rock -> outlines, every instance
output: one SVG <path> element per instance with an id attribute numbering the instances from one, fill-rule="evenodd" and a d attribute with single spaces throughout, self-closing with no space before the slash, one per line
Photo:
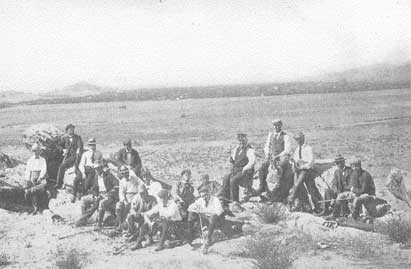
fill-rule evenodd
<path id="1" fill-rule="evenodd" d="M 11 168 L 12 168 L 18 165 L 20 163 L 17 160 L 11 157 L 4 153 L 0 152 L 0 169 Z"/>

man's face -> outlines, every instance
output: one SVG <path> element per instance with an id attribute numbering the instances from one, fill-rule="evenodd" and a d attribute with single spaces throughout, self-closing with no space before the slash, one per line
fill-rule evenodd
<path id="1" fill-rule="evenodd" d="M 150 185 L 151 181 L 151 178 L 147 176 L 143 176 L 143 180 L 145 181 L 147 185 Z"/>
<path id="2" fill-rule="evenodd" d="M 274 130 L 278 133 L 280 132 L 282 128 L 282 124 L 278 123 L 274 124 L 273 125 Z"/>
<path id="3" fill-rule="evenodd" d="M 336 162 L 336 164 L 339 169 L 343 169 L 345 166 L 345 161 L 338 161 L 340 162 Z"/>
<path id="4" fill-rule="evenodd" d="M 122 172 L 122 177 L 126 179 L 127 180 L 129 180 L 129 172 L 128 171 L 123 173 Z"/>
<path id="5" fill-rule="evenodd" d="M 75 135 L 74 134 L 74 128 L 72 127 L 68 129 L 67 132 L 69 136 Z"/>
<path id="6" fill-rule="evenodd" d="M 131 150 L 132 146 L 131 143 L 129 143 L 125 145 L 125 147 L 127 150 Z"/>
<path id="7" fill-rule="evenodd" d="M 97 150 L 96 149 L 96 145 L 95 144 L 91 144 L 93 145 L 90 145 L 90 149 L 93 151 Z"/>
<path id="8" fill-rule="evenodd" d="M 361 164 L 357 163 L 356 164 L 352 164 L 351 166 L 354 170 L 359 171 L 361 170 Z"/>
<path id="9" fill-rule="evenodd" d="M 203 192 L 202 194 L 201 192 L 201 197 L 208 203 L 211 197 L 209 193 L 207 193 Z"/>
<path id="10" fill-rule="evenodd" d="M 40 156 L 40 150 L 37 150 L 33 151 L 33 153 L 36 159 L 37 158 Z"/>
<path id="11" fill-rule="evenodd" d="M 189 182 L 190 182 L 191 177 L 192 176 L 187 173 L 184 173 L 182 177 L 184 182 L 188 183 Z"/>
<path id="12" fill-rule="evenodd" d="M 247 145 L 248 141 L 247 137 L 242 137 L 238 139 L 239 141 L 240 146 L 245 147 Z"/>

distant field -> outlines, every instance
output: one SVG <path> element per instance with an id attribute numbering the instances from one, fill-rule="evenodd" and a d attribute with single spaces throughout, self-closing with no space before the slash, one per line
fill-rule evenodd
<path id="1" fill-rule="evenodd" d="M 251 140 L 260 152 L 272 117 L 278 117 L 284 120 L 284 129 L 293 132 L 303 129 L 307 134 L 307 142 L 314 146 L 317 158 L 332 158 L 338 153 L 361 156 L 365 161 L 365 167 L 378 178 L 385 178 L 393 165 L 411 171 L 411 89 L 322 94 L 290 95 L 267 97 L 255 97 L 208 99 L 199 99 L 175 101 L 118 102 L 108 103 L 90 103 L 55 105 L 19 106 L 0 110 L 0 126 L 1 145 L 19 145 L 22 131 L 33 123 L 48 122 L 53 123 L 62 128 L 68 123 L 74 123 L 77 127 L 77 132 L 83 136 L 84 140 L 94 135 L 102 145 L 120 144 L 123 139 L 131 137 L 141 145 L 146 147 L 157 145 L 177 145 L 180 149 L 178 154 L 184 154 L 185 144 L 218 141 L 229 146 L 234 138 L 238 131 L 248 132 Z M 213 154 L 210 158 L 216 158 L 216 164 L 226 160 L 227 153 L 215 149 L 207 152 L 197 152 L 187 147 L 187 152 L 194 155 Z M 208 169 L 212 170 L 213 162 Z M 191 158 L 186 156 L 187 162 Z"/>

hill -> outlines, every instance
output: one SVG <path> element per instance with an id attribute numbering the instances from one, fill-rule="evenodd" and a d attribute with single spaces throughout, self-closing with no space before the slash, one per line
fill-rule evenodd
<path id="1" fill-rule="evenodd" d="M 114 89 L 107 87 L 102 87 L 95 85 L 82 81 L 59 90 L 52 91 L 42 95 L 42 97 L 52 97 L 56 98 L 69 97 L 77 97 L 92 96 L 101 94 L 107 92 L 111 92 L 115 91 Z"/>

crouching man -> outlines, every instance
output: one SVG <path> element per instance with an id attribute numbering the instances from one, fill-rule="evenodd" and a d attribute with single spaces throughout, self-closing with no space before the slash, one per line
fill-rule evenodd
<path id="1" fill-rule="evenodd" d="M 25 178 L 27 186 L 25 190 L 25 196 L 26 200 L 31 200 L 32 205 L 34 209 L 32 213 L 33 215 L 37 214 L 40 210 L 39 209 L 39 200 L 41 193 L 45 193 L 45 187 L 47 183 L 45 179 L 47 171 L 47 167 L 46 160 L 40 156 L 41 147 L 36 143 L 34 143 L 31 149 L 34 155 L 28 160 L 25 172 Z"/>
<path id="2" fill-rule="evenodd" d="M 223 214 L 224 210 L 219 199 L 216 197 L 210 195 L 210 190 L 207 188 L 203 188 L 199 190 L 200 194 L 200 198 L 190 205 L 188 209 L 189 213 L 188 220 L 189 230 L 187 238 L 187 243 L 191 245 L 193 240 L 194 234 L 194 223 L 199 220 L 201 229 L 203 224 L 208 226 L 208 230 L 207 239 L 203 246 L 203 253 L 205 254 L 212 243 L 212 238 L 215 228 L 218 228 L 222 226 L 224 221 L 224 217 Z"/>
<path id="3" fill-rule="evenodd" d="M 131 247 L 131 250 L 134 250 L 142 248 L 142 243 L 146 236 L 147 240 L 146 246 L 153 244 L 152 235 L 149 223 L 145 221 L 144 217 L 144 213 L 145 213 L 153 208 L 157 205 L 157 199 L 153 196 L 149 194 L 147 189 L 145 185 L 140 185 L 138 195 L 134 197 L 133 201 L 132 201 L 129 215 L 127 217 L 127 221 L 129 230 L 129 234 L 132 236 L 127 240 L 130 241 L 134 240 L 137 236 L 137 241 L 135 245 Z M 138 232 L 137 230 L 136 223 L 138 226 Z"/>
<path id="4" fill-rule="evenodd" d="M 121 227 L 124 221 L 130 210 L 131 204 L 133 200 L 137 195 L 139 187 L 143 184 L 141 180 L 135 176 L 130 176 L 129 169 L 125 166 L 120 166 L 119 171 L 121 178 L 119 185 L 119 201 L 116 205 L 117 226 L 117 230 L 121 230 Z"/>
<path id="5" fill-rule="evenodd" d="M 82 197 L 81 204 L 82 216 L 76 223 L 77 227 L 85 225 L 87 221 L 94 213 L 98 208 L 97 228 L 101 228 L 105 212 L 111 210 L 115 210 L 115 206 L 118 199 L 118 180 L 108 171 L 104 171 L 104 165 L 103 161 L 98 161 L 93 166 L 96 171 L 94 181 L 92 188 L 92 194 Z"/>
<path id="6" fill-rule="evenodd" d="M 150 228 L 155 224 L 159 225 L 161 233 L 160 241 L 159 246 L 154 251 L 160 251 L 165 249 L 165 241 L 170 238 L 172 234 L 177 235 L 175 236 L 180 237 L 179 228 L 182 223 L 182 218 L 178 206 L 171 198 L 169 192 L 165 190 L 161 190 L 158 195 L 160 202 L 154 207 L 150 210 L 145 213 L 144 216 L 145 221 Z"/>

